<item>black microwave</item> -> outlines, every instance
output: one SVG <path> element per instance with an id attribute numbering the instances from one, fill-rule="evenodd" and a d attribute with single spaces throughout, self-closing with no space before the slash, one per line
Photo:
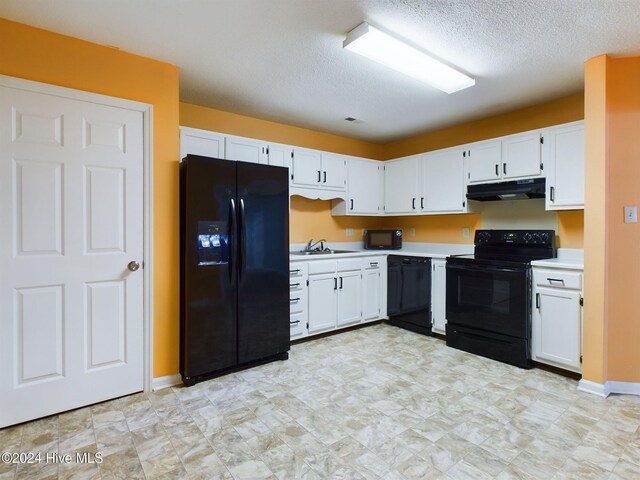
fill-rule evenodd
<path id="1" fill-rule="evenodd" d="M 367 230 L 364 240 L 364 248 L 372 250 L 393 250 L 402 248 L 402 229 L 397 229 L 395 230 Z"/>

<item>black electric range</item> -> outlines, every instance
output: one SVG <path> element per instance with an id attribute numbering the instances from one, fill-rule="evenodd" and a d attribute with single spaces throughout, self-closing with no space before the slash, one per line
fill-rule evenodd
<path id="1" fill-rule="evenodd" d="M 555 232 L 551 230 L 476 230 L 474 241 L 474 255 L 448 256 L 446 267 L 446 291 L 447 345 L 452 347 L 525 368 L 531 368 L 531 260 L 556 257 Z"/>

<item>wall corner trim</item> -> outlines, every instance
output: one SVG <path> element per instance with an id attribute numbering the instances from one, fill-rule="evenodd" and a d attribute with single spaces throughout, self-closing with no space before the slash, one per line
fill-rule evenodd
<path id="1" fill-rule="evenodd" d="M 152 391 L 156 391 L 178 385 L 182 382 L 181 375 L 179 374 L 170 375 L 166 376 L 153 378 L 152 383 Z"/>
<path id="2" fill-rule="evenodd" d="M 605 398 L 611 393 L 608 388 L 608 383 L 611 382 L 606 382 L 603 384 L 596 383 L 588 380 L 581 379 L 578 384 L 578 390 L 581 391 L 597 395 Z"/>

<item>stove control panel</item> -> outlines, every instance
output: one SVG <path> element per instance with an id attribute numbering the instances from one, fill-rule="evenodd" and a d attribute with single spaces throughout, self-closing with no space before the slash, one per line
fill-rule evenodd
<path id="1" fill-rule="evenodd" d="M 555 242 L 555 231 L 551 230 L 476 230 L 475 235 L 474 244 L 477 246 L 524 245 L 553 247 Z"/>

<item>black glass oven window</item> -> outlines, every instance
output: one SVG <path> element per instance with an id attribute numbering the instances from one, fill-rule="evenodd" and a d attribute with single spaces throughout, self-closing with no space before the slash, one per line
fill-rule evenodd
<path id="1" fill-rule="evenodd" d="M 500 314 L 509 315 L 511 296 L 510 288 L 511 282 L 507 280 L 503 280 L 494 277 L 490 279 L 477 277 L 469 275 L 460 275 L 458 278 L 458 303 L 466 308 L 470 307 L 483 311 L 489 311 Z"/>
<path id="2" fill-rule="evenodd" d="M 227 222 L 223 221 L 198 221 L 197 243 L 198 249 L 198 265 L 207 265 L 226 264 L 229 260 L 229 239 Z"/>

